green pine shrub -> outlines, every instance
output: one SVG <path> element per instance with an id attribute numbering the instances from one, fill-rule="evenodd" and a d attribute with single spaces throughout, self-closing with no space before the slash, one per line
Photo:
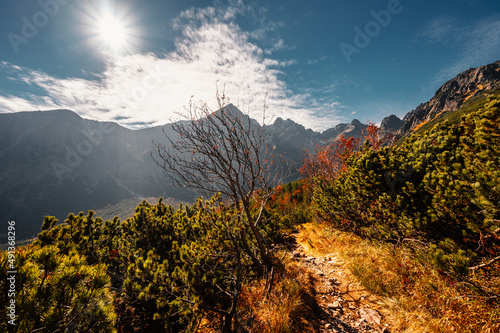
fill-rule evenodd
<path id="1" fill-rule="evenodd" d="M 406 239 L 418 240 L 428 244 L 428 255 L 437 267 L 458 278 L 467 276 L 469 267 L 500 254 L 500 99 L 490 98 L 489 102 L 481 104 L 482 108 L 468 111 L 459 122 L 442 121 L 426 132 L 411 136 L 398 146 L 374 150 L 367 143 L 347 160 L 347 168 L 328 180 L 316 178 L 313 199 L 318 215 L 338 227 L 355 231 L 362 235 L 401 244 Z"/>

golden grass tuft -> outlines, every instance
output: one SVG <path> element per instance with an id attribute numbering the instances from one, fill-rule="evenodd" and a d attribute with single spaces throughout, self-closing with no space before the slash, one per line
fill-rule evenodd
<path id="1" fill-rule="evenodd" d="M 270 333 L 315 332 L 317 328 L 315 323 L 311 321 L 314 306 L 311 302 L 312 298 L 309 296 L 307 288 L 312 284 L 307 272 L 297 265 L 292 262 L 285 262 L 285 267 L 275 274 L 274 281 L 271 289 L 266 280 L 259 280 L 243 287 L 239 306 L 240 312 L 240 325 L 248 332 Z"/>
<path id="2" fill-rule="evenodd" d="M 414 259 L 413 252 L 406 248 L 371 242 L 349 233 L 338 231 L 324 223 L 310 223 L 300 226 L 298 240 L 311 255 L 326 255 L 334 252 L 344 261 L 351 272 L 366 289 L 380 297 L 380 304 L 392 325 L 391 332 L 476 332 L 487 333 L 500 332 L 500 299 L 486 299 L 469 285 L 456 283 L 430 266 Z M 475 283 L 488 286 L 491 291 L 500 292 L 500 264 L 478 273 L 471 277 Z"/>

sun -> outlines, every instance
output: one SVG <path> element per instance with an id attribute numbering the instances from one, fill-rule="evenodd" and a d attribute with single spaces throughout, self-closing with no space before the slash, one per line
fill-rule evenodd
<path id="1" fill-rule="evenodd" d="M 139 49 L 144 39 L 144 35 L 141 28 L 142 20 L 136 13 L 135 7 L 124 3 L 112 0 L 101 0 L 99 1 L 85 1 L 81 6 L 79 21 L 82 34 L 85 43 L 92 49 L 106 57 L 117 57 L 132 53 Z"/>
<path id="2" fill-rule="evenodd" d="M 119 19 L 108 14 L 99 19 L 97 23 L 97 28 L 99 36 L 103 45 L 112 51 L 120 51 L 127 45 L 128 41 L 128 36 L 126 28 L 123 23 Z"/>

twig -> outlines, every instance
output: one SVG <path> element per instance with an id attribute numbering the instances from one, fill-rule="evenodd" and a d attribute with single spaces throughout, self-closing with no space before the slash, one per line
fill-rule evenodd
<path id="1" fill-rule="evenodd" d="M 274 277 L 275 270 L 274 272 L 274 267 L 272 267 L 271 270 L 271 275 L 270 279 L 269 279 L 267 284 L 268 284 L 266 292 L 266 298 L 270 296 L 269 295 L 272 289 Z"/>
<path id="2" fill-rule="evenodd" d="M 493 263 L 500 260 L 500 256 L 498 256 L 487 262 L 482 264 L 471 267 L 469 267 L 469 270 L 473 271 L 477 269 L 485 267 L 492 264 Z"/>

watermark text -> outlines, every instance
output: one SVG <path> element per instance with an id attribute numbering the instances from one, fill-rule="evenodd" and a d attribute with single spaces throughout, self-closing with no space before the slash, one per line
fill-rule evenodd
<path id="1" fill-rule="evenodd" d="M 16 302 L 15 298 L 16 294 L 16 274 L 17 274 L 15 262 L 16 237 L 15 234 L 15 221 L 8 221 L 7 235 L 8 243 L 7 256 L 8 254 L 8 261 L 7 282 L 8 290 L 7 294 L 8 298 L 7 314 L 8 320 L 8 324 L 15 325 L 16 315 Z"/>

